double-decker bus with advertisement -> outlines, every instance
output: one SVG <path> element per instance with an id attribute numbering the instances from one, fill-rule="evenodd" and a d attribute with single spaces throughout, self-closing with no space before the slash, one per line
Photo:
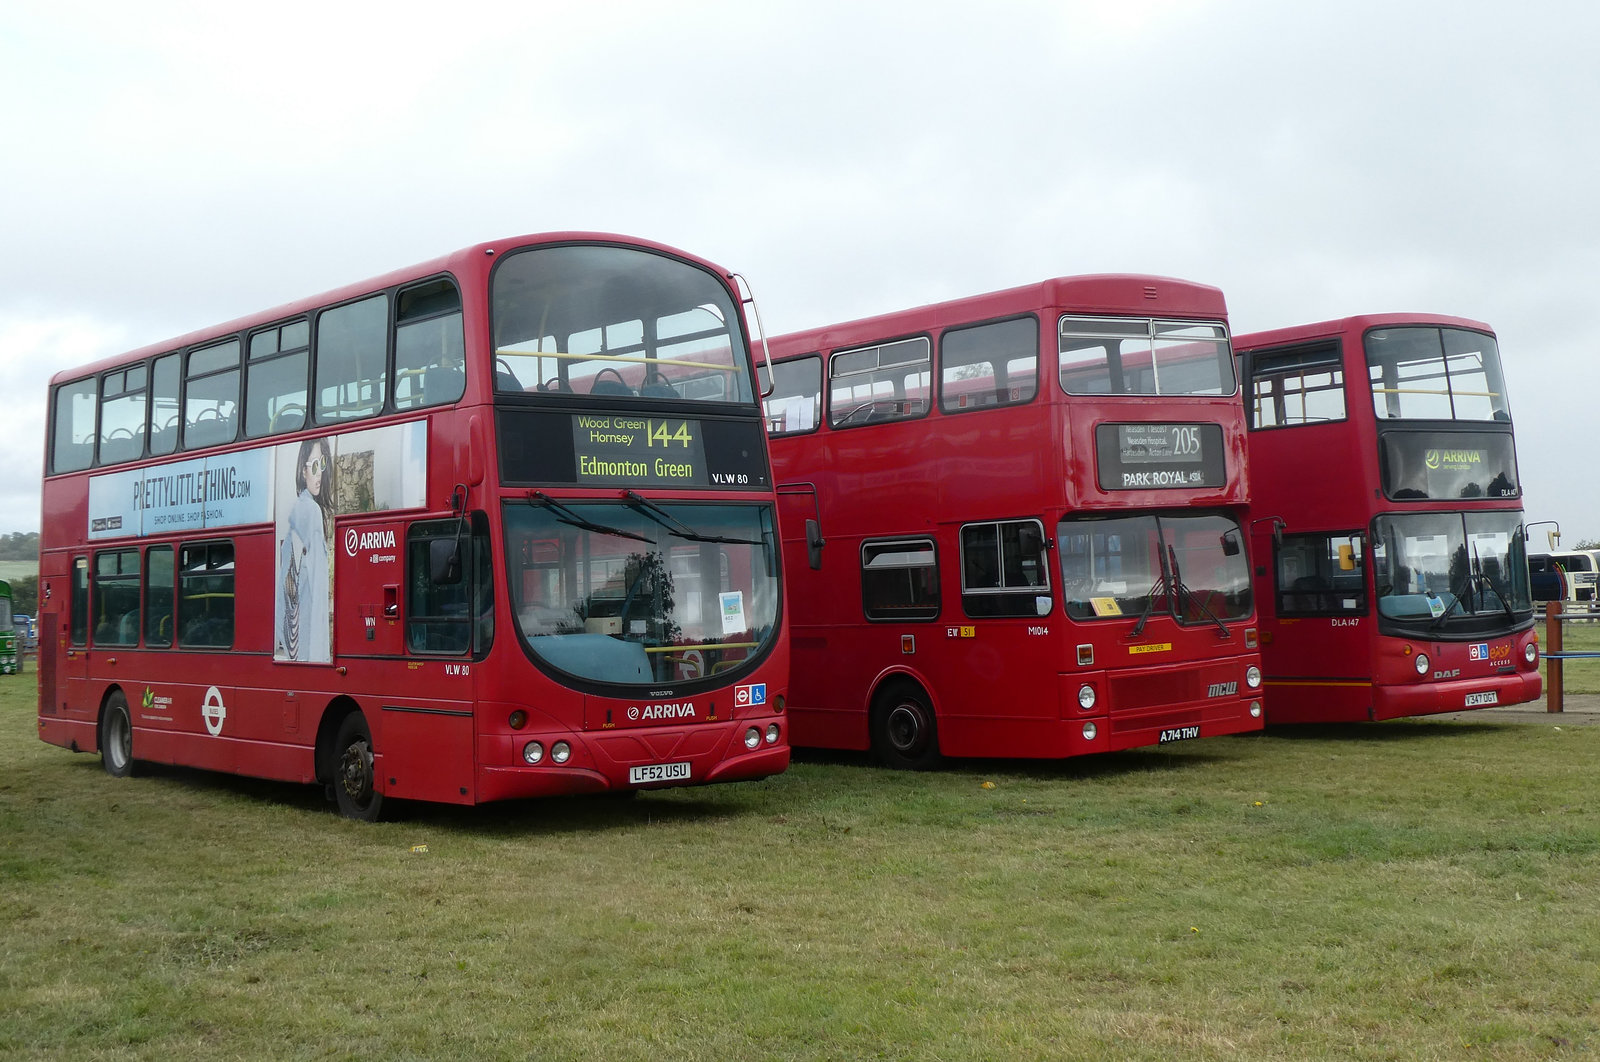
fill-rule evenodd
<path id="1" fill-rule="evenodd" d="M 1540 697 L 1541 683 L 1513 429 L 1495 333 L 1486 324 L 1456 317 L 1410 314 L 1366 315 L 1242 336 L 1237 339 L 1250 423 L 1248 442 L 1268 719 L 1272 723 L 1380 720 L 1531 701 Z"/>
<path id="2" fill-rule="evenodd" d="M 114 776 L 150 761 L 326 786 L 344 815 L 374 819 L 388 798 L 454 803 L 753 779 L 783 771 L 790 760 L 784 701 L 789 666 L 774 498 L 741 279 L 710 263 L 658 244 L 605 234 L 561 233 L 485 244 L 360 284 L 59 374 L 52 381 L 43 500 L 38 732 L 43 741 L 99 754 Z"/>
<path id="3" fill-rule="evenodd" d="M 890 766 L 924 769 L 943 757 L 1066 757 L 1260 729 L 1260 674 L 1245 528 L 1244 432 L 1223 296 L 1216 288 L 1147 275 L 1069 277 L 774 338 L 772 392 L 765 404 L 782 517 L 794 655 L 789 716 L 795 745 L 872 751 Z"/>

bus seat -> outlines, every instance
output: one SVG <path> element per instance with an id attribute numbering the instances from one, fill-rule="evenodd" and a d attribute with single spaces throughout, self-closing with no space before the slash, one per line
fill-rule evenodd
<path id="1" fill-rule="evenodd" d="M 461 369 L 447 366 L 431 366 L 424 371 L 422 389 L 423 404 L 430 406 L 446 404 L 459 400 L 464 392 L 465 375 Z"/>
<path id="2" fill-rule="evenodd" d="M 607 366 L 598 372 L 591 386 L 590 394 L 633 396 L 634 391 L 626 382 L 619 371 L 613 367 Z"/>

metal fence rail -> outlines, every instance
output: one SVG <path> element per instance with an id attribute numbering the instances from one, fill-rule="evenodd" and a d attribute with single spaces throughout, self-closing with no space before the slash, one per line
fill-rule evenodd
<path id="1" fill-rule="evenodd" d="M 1571 659 L 1600 658 L 1600 651 L 1568 651 L 1563 648 L 1563 624 L 1570 622 L 1588 622 L 1600 620 L 1600 613 L 1589 608 L 1567 612 L 1564 602 L 1553 601 L 1545 603 L 1546 618 L 1544 656 L 1547 670 L 1546 695 L 1547 711 L 1553 713 L 1564 712 L 1563 661 Z"/>

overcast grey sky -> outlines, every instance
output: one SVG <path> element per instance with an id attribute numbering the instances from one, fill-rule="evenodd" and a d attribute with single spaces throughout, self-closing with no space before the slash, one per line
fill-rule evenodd
<path id="1" fill-rule="evenodd" d="M 1585 321 L 1600 288 L 1600 5 L 1584 2 L 1062 2 L 473 3 L 89 3 L 18 0 L 0 15 L 0 383 L 12 411 L 0 442 L 0 532 L 37 530 L 46 380 L 55 371 L 495 238 L 577 227 L 646 236 L 705 256 L 750 278 L 772 333 L 1075 273 L 1135 270 L 1220 285 L 1237 333 L 1368 312 L 1435 311 L 1485 320 L 1497 329 L 1507 369 L 1529 520 L 1560 519 L 1566 544 L 1600 536 L 1594 419 L 1600 382 Z"/>

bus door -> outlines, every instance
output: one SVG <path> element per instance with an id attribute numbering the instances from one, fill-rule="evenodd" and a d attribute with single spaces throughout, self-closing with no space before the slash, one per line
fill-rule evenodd
<path id="1" fill-rule="evenodd" d="M 88 595 L 88 558 L 48 554 L 41 558 L 38 653 L 40 712 L 42 716 L 72 715 L 67 705 L 87 695 L 88 662 L 87 637 Z"/>
<path id="2" fill-rule="evenodd" d="M 1329 532 L 1288 532 L 1275 544 L 1264 535 L 1258 540 L 1256 557 L 1273 557 L 1269 596 L 1262 610 L 1274 617 L 1264 632 L 1263 656 L 1268 719 L 1277 722 L 1293 721 L 1296 705 L 1317 712 L 1317 718 L 1366 719 L 1372 702 L 1371 639 L 1376 636 L 1375 617 L 1369 614 L 1364 535 L 1357 530 Z"/>
<path id="3" fill-rule="evenodd" d="M 56 667 L 55 702 L 62 714 L 72 718 L 94 722 L 98 707 L 93 696 L 90 681 L 90 653 L 88 636 L 91 626 L 89 585 L 90 559 L 86 554 L 70 557 L 65 578 L 50 580 L 67 588 L 66 601 L 52 593 L 51 598 L 57 611 L 51 614 L 52 626 L 51 634 L 58 654 Z"/>
<path id="4" fill-rule="evenodd" d="M 387 796 L 443 802 L 470 802 L 475 782 L 474 663 L 485 640 L 483 616 L 492 617 L 491 581 L 487 574 L 487 536 L 481 514 L 474 520 L 454 517 L 407 522 L 383 519 L 341 521 L 336 531 L 336 656 L 351 672 L 371 675 L 362 685 L 373 692 L 364 701 L 379 763 L 376 768 Z"/>
<path id="5" fill-rule="evenodd" d="M 1055 696 L 1021 697 L 1007 692 L 1021 689 L 1054 690 L 1060 663 L 1050 651 L 1052 627 L 1061 623 L 1054 615 L 1054 594 L 1043 524 L 1038 518 L 962 523 L 957 530 L 959 594 L 958 608 L 945 607 L 943 620 L 932 633 L 938 642 L 939 674 L 945 693 L 940 709 L 940 733 L 947 746 L 971 749 L 968 755 L 987 755 L 987 743 L 993 742 L 993 754 L 1014 754 L 1016 740 L 1028 740 L 1038 723 L 1054 721 L 1059 710 Z"/>

